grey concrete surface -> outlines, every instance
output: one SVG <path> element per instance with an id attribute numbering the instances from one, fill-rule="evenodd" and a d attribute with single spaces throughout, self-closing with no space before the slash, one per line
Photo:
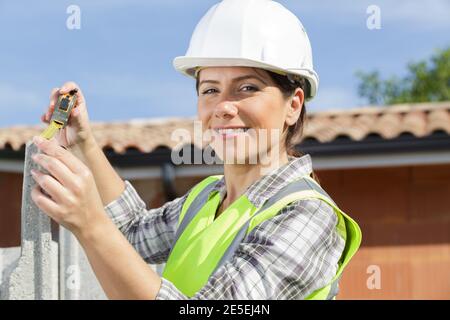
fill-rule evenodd
<path id="1" fill-rule="evenodd" d="M 2 295 L 2 299 L 20 300 L 23 299 L 58 299 L 58 243 L 52 239 L 52 226 L 49 217 L 39 209 L 31 199 L 31 190 L 36 184 L 30 173 L 30 169 L 38 167 L 31 159 L 31 155 L 37 152 L 36 146 L 29 141 L 26 146 L 25 157 L 21 217 L 21 252 L 20 257 L 13 269 L 8 272 L 3 274 Z"/>
<path id="2" fill-rule="evenodd" d="M 92 269 L 82 247 L 72 233 L 63 227 L 60 227 L 59 248 L 60 263 L 59 268 L 60 276 L 60 300 L 105 300 L 107 298 Z"/>
<path id="3" fill-rule="evenodd" d="M 4 283 L 7 278 L 11 273 L 14 268 L 16 268 L 20 255 L 21 251 L 21 247 L 12 247 L 8 248 L 0 248 L 0 301 L 3 295 L 2 292 L 6 294 L 6 286 L 4 289 L 2 283 Z"/>
<path id="4" fill-rule="evenodd" d="M 31 169 L 38 167 L 31 159 L 31 155 L 38 151 L 35 145 L 30 142 L 26 145 L 21 216 L 21 247 L 0 248 L 0 300 L 31 300 L 50 299 L 73 300 L 102 300 L 107 298 L 92 269 L 82 247 L 72 233 L 63 227 L 51 222 L 50 218 L 35 205 L 31 198 L 31 192 L 36 184 L 30 173 Z M 164 265 L 155 265 L 151 268 L 161 275 Z M 38 169 L 45 172 L 42 168 Z"/>

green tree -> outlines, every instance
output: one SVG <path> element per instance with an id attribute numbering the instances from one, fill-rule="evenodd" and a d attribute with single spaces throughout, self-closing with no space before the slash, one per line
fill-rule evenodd
<path id="1" fill-rule="evenodd" d="M 407 75 L 402 78 L 392 76 L 386 80 L 382 80 L 378 71 L 367 72 L 357 71 L 356 74 L 360 81 L 358 85 L 358 93 L 362 98 L 366 98 L 370 104 L 383 105 L 387 105 L 399 103 L 439 101 L 446 101 L 450 100 L 450 48 L 443 50 L 437 50 L 431 58 L 429 62 L 425 61 L 420 61 L 416 63 L 412 62 L 407 65 Z"/>

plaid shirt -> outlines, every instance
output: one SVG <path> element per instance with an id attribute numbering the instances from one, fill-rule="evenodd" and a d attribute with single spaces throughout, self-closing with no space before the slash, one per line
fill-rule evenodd
<path id="1" fill-rule="evenodd" d="M 336 230 L 337 218 L 332 207 L 323 201 L 316 199 L 297 200 L 285 207 L 274 217 L 267 220 L 255 227 L 241 243 L 232 259 L 224 264 L 213 273 L 204 287 L 190 299 L 303 299 L 316 290 L 329 284 L 337 271 L 338 263 L 346 243 Z M 166 262 L 174 241 L 178 220 L 182 206 L 189 192 L 183 196 L 166 203 L 161 207 L 148 210 L 145 204 L 129 181 L 125 181 L 126 188 L 119 198 L 108 204 L 104 209 L 117 226 L 147 263 L 152 264 L 160 264 Z M 258 207 L 288 183 L 312 172 L 311 158 L 308 154 L 298 158 L 289 156 L 289 162 L 265 175 L 248 187 L 245 193 L 249 200 Z M 189 299 L 168 280 L 162 277 L 162 285 L 156 299 Z M 222 200 L 227 192 L 224 177 L 216 183 L 212 192 L 218 191 Z"/>

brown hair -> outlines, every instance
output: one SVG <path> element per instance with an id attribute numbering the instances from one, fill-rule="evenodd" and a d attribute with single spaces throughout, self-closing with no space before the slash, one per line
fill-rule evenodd
<path id="1" fill-rule="evenodd" d="M 304 96 L 307 97 L 310 95 L 310 85 L 308 81 L 304 78 L 300 78 L 299 80 L 291 81 L 287 76 L 283 75 L 267 70 L 265 70 L 276 84 L 281 91 L 283 95 L 286 99 L 292 96 L 297 88 L 301 88 L 304 92 Z M 294 141 L 297 136 L 300 137 L 303 132 L 304 124 L 306 117 L 306 109 L 305 100 L 304 100 L 299 118 L 295 124 L 288 127 L 288 130 L 286 135 L 285 144 L 286 151 L 289 156 L 300 157 L 304 155 L 304 153 L 296 149 Z M 314 171 L 310 174 L 312 178 L 320 184 L 319 178 Z M 199 81 L 197 76 L 196 81 L 196 89 L 198 94 Z"/>
<path id="2" fill-rule="evenodd" d="M 272 79 L 277 85 L 283 94 L 286 99 L 292 96 L 297 88 L 301 88 L 304 93 L 304 97 L 308 97 L 310 94 L 310 85 L 308 81 L 304 78 L 300 78 L 299 80 L 290 80 L 287 76 L 283 75 L 270 71 L 266 70 Z M 301 136 L 303 132 L 304 124 L 306 117 L 306 110 L 305 99 L 304 99 L 300 115 L 297 121 L 294 125 L 289 126 L 288 129 L 285 141 L 285 147 L 288 155 L 296 157 L 300 157 L 305 154 L 295 148 L 295 138 Z M 320 183 L 319 178 L 314 171 L 311 173 L 311 177 L 319 183 Z"/>

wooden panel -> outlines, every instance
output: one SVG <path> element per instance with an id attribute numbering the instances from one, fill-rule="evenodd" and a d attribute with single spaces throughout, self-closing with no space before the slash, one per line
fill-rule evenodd
<path id="1" fill-rule="evenodd" d="M 162 185 L 162 181 L 159 179 L 146 179 L 144 180 L 139 179 L 130 181 L 133 186 L 136 190 L 141 198 L 146 204 L 148 209 L 153 208 L 157 208 L 161 206 L 167 202 L 165 194 Z"/>
<path id="2" fill-rule="evenodd" d="M 376 247 L 362 247 L 346 269 L 340 283 L 340 293 L 337 299 L 450 299 L 450 247 L 450 243 L 440 245 L 410 246 Z M 374 273 L 368 273 L 369 266 L 378 266 L 380 271 L 380 288 L 369 289 L 367 281 Z"/>
<path id="3" fill-rule="evenodd" d="M 372 222 L 398 222 L 407 221 L 408 217 L 409 202 L 410 168 L 373 168 L 371 169 L 361 169 L 322 171 L 318 173 L 324 188 L 342 209 L 361 223 Z M 339 177 L 336 177 L 336 171 L 338 172 Z"/>
<path id="4" fill-rule="evenodd" d="M 340 193 L 341 189 L 340 187 L 342 184 L 340 179 L 343 172 L 339 170 L 325 170 L 323 171 L 315 171 L 315 172 L 319 179 L 319 181 L 321 185 L 330 195 L 330 196 L 339 198 L 341 196 Z"/>
<path id="5" fill-rule="evenodd" d="M 361 228 L 363 240 L 362 243 L 365 246 L 385 246 L 392 245 L 392 246 L 407 245 L 450 243 L 450 221 L 426 221 L 416 222 L 402 223 L 379 223 L 359 224 Z"/>
<path id="6" fill-rule="evenodd" d="M 450 221 L 450 166 L 439 165 L 441 166 L 419 166 L 412 169 L 412 181 L 410 201 L 411 205 L 410 219 L 418 221 L 426 220 L 441 221 Z"/>
<path id="7" fill-rule="evenodd" d="M 20 246 L 20 226 L 21 212 L 22 182 L 23 178 L 22 174 L 6 173 L 0 173 L 0 247 L 5 247 Z"/>
<path id="8" fill-rule="evenodd" d="M 450 179 L 450 165 L 442 165 L 418 166 L 412 167 L 412 174 L 414 179 L 436 181 L 434 180 L 449 181 Z"/>
<path id="9" fill-rule="evenodd" d="M 131 181 L 132 185 L 134 186 L 138 193 L 147 205 L 147 208 L 158 208 L 164 205 L 167 201 L 166 193 L 165 193 L 161 179 L 148 179 L 144 180 L 135 180 Z M 202 177 L 197 177 L 195 178 L 180 178 L 176 179 L 174 183 L 175 191 L 178 197 L 185 195 L 188 190 L 195 184 L 203 179 Z"/>
<path id="10" fill-rule="evenodd" d="M 177 178 L 175 184 L 176 189 L 178 196 L 182 196 L 186 194 L 186 192 L 190 189 L 196 184 L 205 178 L 206 177 L 187 177 L 183 178 Z"/>

